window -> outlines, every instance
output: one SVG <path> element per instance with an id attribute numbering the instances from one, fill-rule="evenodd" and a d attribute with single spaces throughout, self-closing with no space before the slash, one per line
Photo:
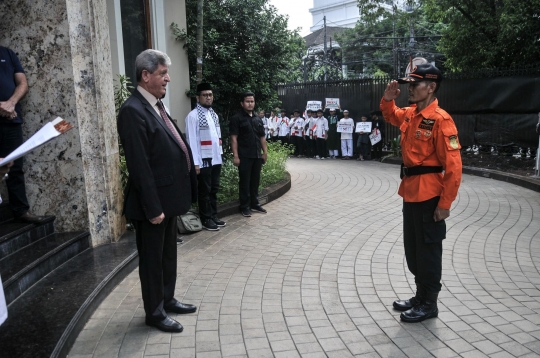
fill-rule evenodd
<path id="1" fill-rule="evenodd" d="M 131 80 L 134 85 L 136 84 L 135 60 L 138 54 L 147 49 L 152 47 L 152 42 L 150 28 L 150 13 L 149 0 L 120 0 L 122 23 L 122 30 L 124 54 L 125 73 Z"/>

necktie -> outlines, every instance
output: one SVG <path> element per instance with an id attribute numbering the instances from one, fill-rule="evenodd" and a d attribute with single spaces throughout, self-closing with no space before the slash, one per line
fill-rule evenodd
<path id="1" fill-rule="evenodd" d="M 160 100 L 158 100 L 157 105 L 158 108 L 162 118 L 167 126 L 174 136 L 179 144 L 185 155 L 187 163 L 188 169 L 189 172 L 191 169 L 191 164 L 189 154 L 186 146 L 184 142 L 178 132 L 169 118 L 165 110 L 164 106 Z"/>

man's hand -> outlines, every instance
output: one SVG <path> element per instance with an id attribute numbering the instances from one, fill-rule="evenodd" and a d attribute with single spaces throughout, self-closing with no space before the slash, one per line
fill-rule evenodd
<path id="1" fill-rule="evenodd" d="M 233 160 L 233 165 L 237 167 L 239 167 L 240 163 L 240 161 L 239 157 L 234 157 Z"/>
<path id="2" fill-rule="evenodd" d="M 163 213 L 162 213 L 157 217 L 153 218 L 149 220 L 151 223 L 156 225 L 161 223 L 164 219 L 165 217 Z"/>
<path id="3" fill-rule="evenodd" d="M 388 84 L 383 97 L 385 101 L 390 101 L 395 99 L 400 95 L 400 91 L 398 82 L 394 80 Z"/>
<path id="4" fill-rule="evenodd" d="M 262 157 L 263 163 L 264 165 L 267 161 L 267 153 L 263 153 Z"/>
<path id="5" fill-rule="evenodd" d="M 445 219 L 449 217 L 450 215 L 450 210 L 448 209 L 442 209 L 438 207 L 435 210 L 434 215 L 433 217 L 435 222 L 437 222 Z"/>
<path id="6" fill-rule="evenodd" d="M 196 165 L 195 168 L 197 176 L 198 175 L 200 174 L 200 166 Z"/>
<path id="7" fill-rule="evenodd" d="M 0 103 L 0 110 L 10 115 L 12 115 L 15 110 L 15 105 L 17 104 L 12 101 L 8 100 L 9 101 L 1 102 Z"/>
<path id="8" fill-rule="evenodd" d="M 13 165 L 13 161 L 12 161 L 1 167 L 0 168 L 0 180 L 9 172 L 9 168 Z M 0 158 L 0 160 L 3 160 L 5 158 Z"/>

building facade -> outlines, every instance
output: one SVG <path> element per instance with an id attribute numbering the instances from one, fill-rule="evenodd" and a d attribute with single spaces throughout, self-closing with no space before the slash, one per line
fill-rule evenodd
<path id="1" fill-rule="evenodd" d="M 23 127 L 24 137 L 28 138 L 46 123 L 59 116 L 73 124 L 74 128 L 26 156 L 24 165 L 27 193 L 32 211 L 39 215 L 56 215 L 56 231 L 90 230 L 93 246 L 118 240 L 126 228 L 122 216 L 123 197 L 120 181 L 118 140 L 114 101 L 114 87 L 117 74 L 126 74 L 134 79 L 133 63 L 137 54 L 148 47 L 167 52 L 173 61 L 170 71 L 172 80 L 165 103 L 170 108 L 173 118 L 184 118 L 190 109 L 190 99 L 184 94 L 189 88 L 188 59 L 182 43 L 176 41 L 169 28 L 173 21 L 181 28 L 186 28 L 185 0 L 14 0 L 0 2 L 0 12 L 5 21 L 0 21 L 0 45 L 11 48 L 18 56 L 26 72 L 30 91 L 22 101 L 24 122 Z"/>

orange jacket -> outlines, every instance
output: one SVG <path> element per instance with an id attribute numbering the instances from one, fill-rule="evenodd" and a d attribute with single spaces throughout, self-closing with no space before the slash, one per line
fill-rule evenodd
<path id="1" fill-rule="evenodd" d="M 461 148 L 457 135 L 457 129 L 453 120 L 450 115 L 438 106 L 438 100 L 436 99 L 418 114 L 415 105 L 403 108 L 397 107 L 394 101 L 386 102 L 383 97 L 380 106 L 385 120 L 396 126 L 400 127 L 401 133 L 401 147 L 403 160 L 405 167 L 422 166 L 442 166 L 445 173 L 434 173 L 403 177 L 398 194 L 403 197 L 405 202 L 421 202 L 440 195 L 438 207 L 442 209 L 450 209 L 452 203 L 455 199 L 461 182 L 462 174 L 462 163 L 459 149 Z"/>

